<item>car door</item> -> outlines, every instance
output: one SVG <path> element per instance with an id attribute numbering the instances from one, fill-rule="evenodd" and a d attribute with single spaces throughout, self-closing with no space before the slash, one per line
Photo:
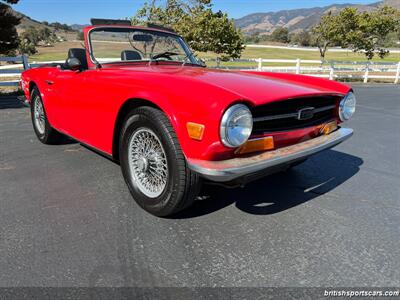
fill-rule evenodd
<path id="1" fill-rule="evenodd" d="M 87 89 L 86 78 L 92 70 L 76 71 L 64 69 L 59 69 L 59 71 L 53 75 L 52 86 L 54 96 L 52 102 L 52 111 L 53 119 L 55 120 L 53 126 L 60 131 L 67 134 L 76 139 L 83 142 L 87 140 L 85 133 L 83 121 L 88 112 L 89 108 L 85 104 L 84 99 L 89 96 L 89 92 Z"/>
<path id="2" fill-rule="evenodd" d="M 76 128 L 80 135 L 79 140 L 105 153 L 111 153 L 110 142 L 114 133 L 114 124 L 116 115 L 119 108 L 119 100 L 124 99 L 124 89 L 120 89 L 114 76 L 105 68 L 98 68 L 85 71 L 85 82 L 81 92 L 84 97 L 78 97 L 74 106 L 76 118 L 80 125 L 80 128 Z"/>
<path id="3" fill-rule="evenodd" d="M 55 115 L 57 115 L 57 126 L 53 126 L 62 132 L 87 145 L 102 150 L 109 150 L 107 147 L 109 141 L 103 137 L 106 136 L 111 137 L 113 133 L 112 121 L 113 111 L 109 106 L 110 102 L 109 92 L 113 92 L 109 89 L 110 83 L 107 78 L 102 80 L 102 69 L 90 69 L 81 71 L 61 70 L 54 76 L 54 94 L 56 99 L 53 110 Z"/>

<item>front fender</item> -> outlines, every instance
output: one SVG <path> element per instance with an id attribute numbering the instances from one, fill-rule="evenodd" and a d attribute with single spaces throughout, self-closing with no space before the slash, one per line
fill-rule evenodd
<path id="1" fill-rule="evenodd" d="M 177 93 L 167 93 L 163 91 L 151 89 L 129 94 L 128 100 L 120 103 L 118 109 L 115 113 L 114 125 L 117 121 L 116 119 L 121 109 L 127 101 L 144 100 L 149 102 L 158 107 L 165 113 L 172 125 L 178 138 L 181 147 L 184 154 L 187 158 L 192 158 L 213 160 L 219 158 L 221 154 L 231 150 L 222 145 L 219 136 L 219 126 L 222 115 L 228 106 L 225 101 L 218 101 L 217 97 L 209 102 L 205 100 L 201 101 L 195 98 Z M 188 134 L 186 124 L 192 122 L 204 125 L 205 127 L 203 138 L 201 141 L 191 139 Z"/>

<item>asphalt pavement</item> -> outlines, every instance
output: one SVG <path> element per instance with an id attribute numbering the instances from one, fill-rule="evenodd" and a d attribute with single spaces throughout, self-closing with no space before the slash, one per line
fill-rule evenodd
<path id="1" fill-rule="evenodd" d="M 65 145 L 48 146 L 41 144 L 34 135 L 30 120 L 29 109 L 20 105 L 15 99 L 0 99 L 0 287 L 15 286 L 79 287 L 90 286 L 181 287 L 215 286 L 234 287 L 289 286 L 293 287 L 346 286 L 400 286 L 400 85 L 354 85 L 358 103 L 356 115 L 344 126 L 353 128 L 355 132 L 351 139 L 336 147 L 316 155 L 290 172 L 277 174 L 252 183 L 243 188 L 227 189 L 216 187 L 206 187 L 193 207 L 172 219 L 157 218 L 140 209 L 132 199 L 124 182 L 118 165 L 71 141 Z"/>

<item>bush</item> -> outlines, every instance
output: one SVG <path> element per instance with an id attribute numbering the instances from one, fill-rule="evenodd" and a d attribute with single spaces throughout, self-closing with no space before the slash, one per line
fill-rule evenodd
<path id="1" fill-rule="evenodd" d="M 300 32 L 292 34 L 290 37 L 290 41 L 291 43 L 303 46 L 310 46 L 311 44 L 311 36 L 309 32 L 305 31 L 300 31 Z"/>
<path id="2" fill-rule="evenodd" d="M 84 40 L 84 33 L 81 31 L 80 30 L 77 34 L 77 40 L 82 41 Z"/>
<path id="3" fill-rule="evenodd" d="M 271 40 L 274 41 L 278 42 L 287 43 L 289 42 L 289 32 L 287 28 L 279 27 L 275 29 L 271 35 Z"/>
<path id="4" fill-rule="evenodd" d="M 30 42 L 30 41 L 26 39 L 21 39 L 18 46 L 18 50 L 21 54 L 32 55 L 36 53 L 37 53 L 36 46 Z"/>

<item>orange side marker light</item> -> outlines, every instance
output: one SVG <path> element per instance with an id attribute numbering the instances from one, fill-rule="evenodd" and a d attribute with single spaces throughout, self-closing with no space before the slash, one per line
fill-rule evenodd
<path id="1" fill-rule="evenodd" d="M 338 128 L 337 123 L 336 121 L 332 121 L 322 126 L 321 130 L 320 128 L 320 133 L 324 135 L 327 135 L 334 131 Z"/>
<path id="2" fill-rule="evenodd" d="M 201 124 L 190 122 L 188 122 L 187 125 L 187 129 L 189 137 L 195 140 L 202 140 L 203 138 L 205 126 Z"/>

